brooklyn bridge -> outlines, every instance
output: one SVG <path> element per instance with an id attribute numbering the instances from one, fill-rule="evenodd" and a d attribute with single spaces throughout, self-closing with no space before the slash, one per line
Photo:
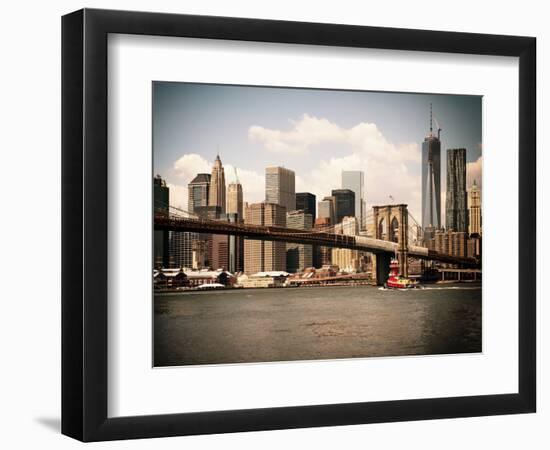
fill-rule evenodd
<path id="1" fill-rule="evenodd" d="M 478 259 L 469 257 L 461 257 L 434 251 L 422 246 L 411 244 L 412 227 L 409 227 L 409 218 L 413 217 L 408 213 L 407 204 L 394 205 L 374 206 L 370 218 L 374 226 L 373 237 L 339 234 L 330 229 L 322 230 L 303 230 L 272 226 L 266 226 L 200 218 L 192 214 L 173 207 L 156 209 L 154 216 L 154 230 L 203 233 L 240 236 L 247 239 L 269 241 L 273 241 L 358 250 L 373 253 L 373 274 L 378 284 L 382 283 L 387 277 L 392 257 L 397 257 L 400 275 L 408 276 L 409 258 L 434 261 L 456 265 L 462 268 L 478 269 L 482 265 Z"/>

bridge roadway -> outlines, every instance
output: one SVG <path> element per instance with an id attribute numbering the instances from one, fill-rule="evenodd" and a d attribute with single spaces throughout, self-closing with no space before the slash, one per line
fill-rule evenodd
<path id="1" fill-rule="evenodd" d="M 354 236 L 321 232 L 317 232 L 279 227 L 254 225 L 250 224 L 182 217 L 178 216 L 155 213 L 154 222 L 155 230 L 233 235 L 255 240 L 278 241 L 302 244 L 316 245 L 328 247 L 353 249 L 378 254 L 396 254 L 398 243 L 360 236 Z M 426 260 L 433 260 L 453 264 L 459 264 L 465 267 L 480 267 L 479 261 L 473 258 L 458 257 L 433 251 L 424 247 L 408 245 L 408 256 Z"/>

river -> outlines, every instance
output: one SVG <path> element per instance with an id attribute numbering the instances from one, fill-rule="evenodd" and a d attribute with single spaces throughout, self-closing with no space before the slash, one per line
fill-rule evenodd
<path id="1" fill-rule="evenodd" d="M 420 289 L 407 291 L 385 290 L 373 286 L 288 288 L 282 289 L 249 289 L 180 293 L 154 295 L 154 366 L 163 366 L 327 359 L 386 356 L 419 355 L 481 352 L 481 285 L 460 284 L 456 285 L 433 285 Z"/>

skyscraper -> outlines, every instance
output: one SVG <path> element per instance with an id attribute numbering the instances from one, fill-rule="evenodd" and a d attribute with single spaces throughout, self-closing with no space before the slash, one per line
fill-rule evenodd
<path id="1" fill-rule="evenodd" d="M 315 223 L 316 217 L 316 197 L 314 194 L 307 192 L 302 192 L 300 193 L 296 193 L 296 210 L 303 210 L 306 214 L 310 214 L 312 217 L 312 223 Z"/>
<path id="2" fill-rule="evenodd" d="M 169 231 L 169 266 L 179 268 L 183 267 L 188 268 L 193 268 L 193 243 L 199 239 L 199 234 L 192 232 L 183 232 Z"/>
<path id="3" fill-rule="evenodd" d="M 201 173 L 196 175 L 194 179 L 188 184 L 188 204 L 187 211 L 191 213 L 195 213 L 195 208 L 199 207 L 208 206 L 211 175 L 206 173 Z"/>
<path id="4" fill-rule="evenodd" d="M 361 230 L 365 228 L 365 217 L 366 211 L 364 211 L 365 205 L 364 188 L 365 184 L 364 179 L 364 171 L 342 171 L 342 189 L 348 189 L 354 192 L 355 198 L 355 217 L 357 217 L 359 221 L 359 225 Z"/>
<path id="5" fill-rule="evenodd" d="M 421 168 L 422 176 L 422 226 L 426 233 L 433 233 L 433 230 L 441 228 L 441 169 L 440 158 L 441 146 L 440 135 L 441 129 L 437 129 L 437 136 L 434 136 L 433 129 L 432 108 L 430 103 L 430 129 L 429 133 L 422 144 L 422 164 Z"/>
<path id="6" fill-rule="evenodd" d="M 295 179 L 295 175 L 294 171 L 281 167 L 266 167 L 266 203 L 273 203 L 285 207 L 287 212 L 292 211 L 296 209 Z"/>
<path id="7" fill-rule="evenodd" d="M 469 233 L 481 235 L 482 233 L 481 203 L 481 193 L 475 179 L 473 185 L 470 190 L 469 197 L 470 195 L 469 208 Z"/>
<path id="8" fill-rule="evenodd" d="M 468 228 L 467 191 L 466 190 L 466 148 L 460 148 L 456 149 L 447 149 L 446 194 L 446 213 L 445 218 L 447 231 L 466 232 Z"/>
<path id="9" fill-rule="evenodd" d="M 167 231 L 155 230 L 154 233 L 154 260 L 153 262 L 155 267 L 168 267 L 169 263 L 169 236 Z M 169 211 L 169 189 L 167 186 L 165 181 L 158 174 L 154 179 L 154 207 L 155 213 L 159 213 L 168 215 Z"/>
<path id="10" fill-rule="evenodd" d="M 217 155 L 214 163 L 211 176 L 210 183 L 209 197 L 208 206 L 217 206 L 221 207 L 221 212 L 225 214 L 226 202 L 226 190 L 224 170 L 222 163 L 220 159 L 219 155 Z"/>
<path id="11" fill-rule="evenodd" d="M 335 217 L 336 223 L 340 223 L 345 216 L 354 217 L 355 215 L 355 194 L 353 190 L 347 189 L 337 189 L 332 191 L 332 195 L 335 199 Z"/>
<path id="12" fill-rule="evenodd" d="M 226 212 L 229 214 L 237 214 L 239 220 L 244 220 L 243 201 L 243 193 L 242 186 L 237 178 L 235 182 L 229 183 L 227 191 L 227 205 Z"/>
<path id="13" fill-rule="evenodd" d="M 244 272 L 247 274 L 253 274 L 262 271 L 282 271 L 286 270 L 286 243 L 245 239 L 244 246 L 245 259 L 244 260 Z M 271 226 L 286 226 L 286 211 L 284 207 L 280 205 L 271 203 L 256 203 L 250 205 L 246 208 L 245 219 L 245 223 L 258 225 Z"/>
<path id="14" fill-rule="evenodd" d="M 293 273 L 303 271 L 304 269 L 313 265 L 313 251 L 311 245 L 288 243 L 286 253 L 286 271 Z M 311 214 L 307 213 L 303 210 L 297 210 L 286 213 L 286 227 L 288 228 L 304 230 L 308 230 L 312 229 L 313 223 Z"/>
<path id="15" fill-rule="evenodd" d="M 328 219 L 330 225 L 334 225 L 336 220 L 335 217 L 335 198 L 331 196 L 326 196 L 322 201 L 318 202 L 317 218 L 324 219 Z"/>

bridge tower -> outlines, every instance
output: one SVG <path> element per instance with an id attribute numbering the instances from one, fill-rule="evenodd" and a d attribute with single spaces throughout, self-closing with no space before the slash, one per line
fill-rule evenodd
<path id="1" fill-rule="evenodd" d="M 373 206 L 374 232 L 374 238 L 398 243 L 397 253 L 397 257 L 399 264 L 399 275 L 408 277 L 408 209 L 406 204 Z M 376 284 L 381 285 L 387 280 L 389 273 L 389 267 L 391 260 L 391 255 L 380 253 L 374 255 L 373 273 L 376 279 Z"/>

